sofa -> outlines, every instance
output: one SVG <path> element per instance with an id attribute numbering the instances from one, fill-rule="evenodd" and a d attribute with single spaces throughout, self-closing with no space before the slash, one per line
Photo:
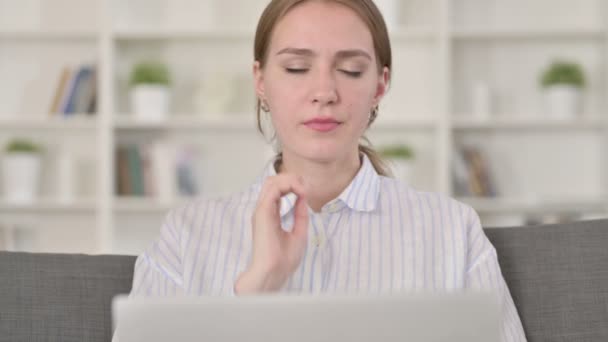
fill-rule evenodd
<path id="1" fill-rule="evenodd" d="M 486 228 L 485 232 L 497 250 L 502 271 L 518 310 L 529 341 L 608 341 L 608 220 L 593 220 L 574 223 L 504 228 Z M 111 299 L 115 294 L 130 292 L 135 256 L 43 254 L 0 252 L 0 341 L 64 341 L 93 342 L 110 341 L 112 333 L 111 314 Z"/>

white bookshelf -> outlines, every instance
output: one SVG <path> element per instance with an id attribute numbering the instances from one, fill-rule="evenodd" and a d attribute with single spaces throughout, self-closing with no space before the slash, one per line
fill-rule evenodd
<path id="1" fill-rule="evenodd" d="M 114 194 L 114 150 L 117 144 L 163 140 L 200 145 L 209 172 L 201 176 L 202 193 L 227 193 L 243 187 L 262 171 L 268 148 L 255 126 L 250 70 L 255 21 L 266 1 L 212 0 L 54 0 L 58 10 L 43 0 L 12 1 L 0 0 L 0 51 L 11 51 L 0 56 L 0 70 L 9 73 L 0 83 L 0 117 L 0 144 L 15 136 L 24 136 L 51 145 L 67 140 L 76 155 L 88 157 L 90 171 L 81 175 L 88 188 L 70 204 L 58 204 L 53 198 L 52 176 L 46 177 L 42 201 L 26 208 L 0 202 L 0 226 L 16 224 L 3 221 L 5 217 L 36 218 L 45 225 L 76 231 L 72 244 L 85 253 L 138 253 L 140 247 L 157 234 L 164 214 L 187 200 L 179 197 L 168 202 L 150 198 L 121 197 Z M 608 211 L 608 58 L 608 12 L 603 1 L 501 0 L 402 0 L 401 25 L 391 29 L 394 70 L 390 93 L 382 105 L 379 119 L 368 134 L 375 145 L 403 142 L 413 146 L 418 156 L 413 173 L 413 187 L 453 195 L 451 167 L 453 147 L 469 141 L 484 146 L 502 196 L 495 199 L 458 198 L 471 205 L 481 214 L 483 224 L 491 225 L 508 217 L 576 212 L 602 215 Z M 128 104 L 127 74 L 134 63 L 143 58 L 156 58 L 168 63 L 175 81 L 172 112 L 167 122 L 147 123 L 134 120 Z M 543 115 L 537 78 L 542 69 L 555 57 L 575 59 L 584 66 L 589 82 L 584 101 L 585 111 L 576 120 L 554 121 Z M 77 115 L 66 120 L 45 114 L 62 66 L 95 61 L 98 67 L 98 112 L 95 116 Z M 199 91 L 203 80 L 221 77 L 211 71 L 240 73 L 234 93 L 243 94 L 241 103 L 232 104 L 222 112 L 200 110 Z M 483 120 L 474 117 L 470 103 L 472 83 L 479 79 L 488 83 L 495 98 L 492 116 Z M 58 250 L 71 235 L 68 231 L 55 245 L 52 236 L 44 237 L 43 250 Z M 27 21 L 14 20 L 13 16 L 27 16 Z"/>

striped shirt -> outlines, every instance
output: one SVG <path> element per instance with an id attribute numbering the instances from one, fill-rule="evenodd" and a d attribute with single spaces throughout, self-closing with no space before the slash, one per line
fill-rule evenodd
<path id="1" fill-rule="evenodd" d="M 502 276 L 495 250 L 483 232 L 478 215 L 471 207 L 438 193 L 417 191 L 401 181 L 379 175 L 367 157 L 362 155 L 362 166 L 347 188 L 335 199 L 325 205 L 320 212 L 309 211 L 310 222 L 308 245 L 301 264 L 285 285 L 282 292 L 308 294 L 329 293 L 391 293 L 420 290 L 451 291 L 462 289 L 495 290 L 499 295 L 502 313 L 501 333 L 503 341 L 526 341 L 523 329 L 509 291 Z M 161 228 L 160 236 L 137 258 L 131 296 L 209 295 L 214 296 L 233 296 L 234 282 L 249 263 L 252 249 L 251 220 L 265 178 L 276 174 L 273 161 L 270 161 L 261 176 L 249 188 L 230 196 L 215 198 L 200 198 L 170 212 Z M 281 198 L 280 213 L 283 227 L 292 227 L 295 195 L 290 194 Z"/>

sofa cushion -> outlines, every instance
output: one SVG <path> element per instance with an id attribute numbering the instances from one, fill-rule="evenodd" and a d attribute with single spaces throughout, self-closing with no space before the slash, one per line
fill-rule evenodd
<path id="1" fill-rule="evenodd" d="M 8 341 L 95 341 L 111 341 L 111 299 L 116 293 L 130 293 L 135 256 L 102 256 L 12 253 L 0 252 L 0 339 Z"/>
<path id="2" fill-rule="evenodd" d="M 496 248 L 502 271 L 520 315 L 529 342 L 540 341 L 608 341 L 608 219 L 564 224 L 530 227 L 485 229 L 486 234 Z"/>

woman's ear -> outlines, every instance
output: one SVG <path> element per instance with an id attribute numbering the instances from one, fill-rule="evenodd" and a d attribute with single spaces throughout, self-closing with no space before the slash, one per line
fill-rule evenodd
<path id="1" fill-rule="evenodd" d="M 254 86 L 257 97 L 261 99 L 265 98 L 265 91 L 264 86 L 263 71 L 261 67 L 261 65 L 259 61 L 255 61 L 253 65 Z"/>
<path id="2" fill-rule="evenodd" d="M 379 104 L 382 99 L 386 94 L 388 90 L 390 82 L 390 72 L 388 68 L 389 67 L 384 67 L 381 75 L 380 75 L 374 98 L 374 104 L 375 106 Z"/>

